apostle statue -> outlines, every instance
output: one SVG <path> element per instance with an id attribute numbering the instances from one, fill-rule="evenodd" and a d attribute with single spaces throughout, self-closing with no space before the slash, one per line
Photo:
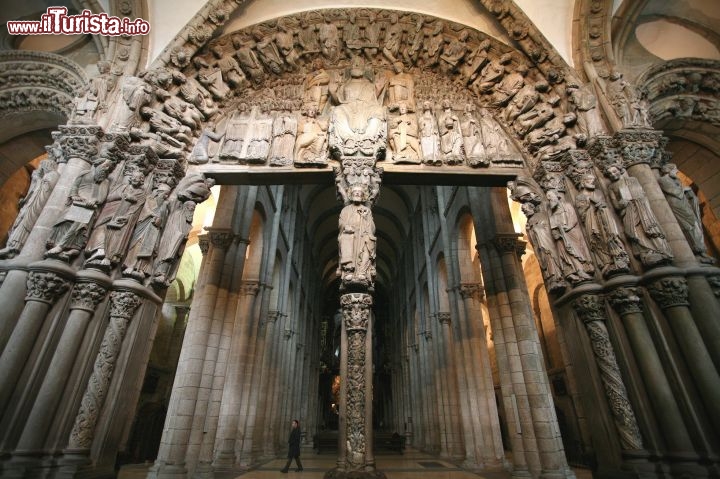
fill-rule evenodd
<path id="1" fill-rule="evenodd" d="M 155 255 L 157 251 L 161 232 L 168 215 L 168 205 L 167 201 L 170 191 L 170 186 L 161 182 L 149 196 L 144 204 L 133 233 L 129 243 L 128 253 L 123 263 L 124 267 L 123 275 L 133 277 L 141 281 L 149 276 Z"/>
<path id="2" fill-rule="evenodd" d="M 375 273 L 376 241 L 375 226 L 371 210 L 365 203 L 366 199 L 365 187 L 361 185 L 354 185 L 350 191 L 350 203 L 342 209 L 339 219 L 339 264 L 337 273 L 344 285 L 355 283 L 367 285 L 373 285 Z"/>
<path id="3" fill-rule="evenodd" d="M 527 218 L 526 228 L 529 239 L 539 263 L 546 284 L 549 292 L 554 293 L 563 291 L 566 287 L 555 246 L 555 242 L 551 234 L 550 227 L 550 223 L 547 213 L 541 209 L 541 206 L 532 201 L 523 201 L 521 209 Z"/>
<path id="4" fill-rule="evenodd" d="M 436 119 L 433 113 L 431 102 L 425 101 L 423 104 L 423 112 L 419 119 L 420 139 L 422 154 L 422 162 L 426 164 L 435 165 L 442 165 L 439 135 Z"/>
<path id="5" fill-rule="evenodd" d="M 572 284 L 577 284 L 591 279 L 594 268 L 590 260 L 590 255 L 582 233 L 576 213 L 570 204 L 557 192 L 551 189 L 547 191 L 546 197 L 548 201 L 550 229 L 558 251 L 558 258 L 561 265 L 564 277 Z"/>

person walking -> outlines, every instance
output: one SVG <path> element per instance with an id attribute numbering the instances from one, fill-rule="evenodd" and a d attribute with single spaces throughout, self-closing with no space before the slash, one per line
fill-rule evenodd
<path id="1" fill-rule="evenodd" d="M 299 422 L 296 418 L 292 422 L 292 427 L 288 442 L 289 446 L 288 459 L 286 465 L 280 472 L 283 473 L 287 473 L 293 458 L 295 460 L 297 467 L 296 472 L 304 471 L 299 457 L 300 453 L 300 448 L 301 434 Z"/>

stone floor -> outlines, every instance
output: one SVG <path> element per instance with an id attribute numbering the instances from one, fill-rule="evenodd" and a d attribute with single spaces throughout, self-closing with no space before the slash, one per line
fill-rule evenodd
<path id="1" fill-rule="evenodd" d="M 455 465 L 442 459 L 412 450 L 408 450 L 402 455 L 380 455 L 376 456 L 377 467 L 385 473 L 388 479 L 510 479 L 510 473 L 490 473 L 476 474 L 460 469 Z M 282 474 L 278 471 L 284 466 L 286 460 L 276 459 L 271 461 L 258 468 L 238 476 L 238 479 L 274 479 L 287 478 L 322 479 L 325 472 L 335 466 L 336 456 L 328 454 L 305 454 L 301 458 L 305 470 L 301 472 L 295 472 L 295 463 L 288 474 Z M 130 465 L 122 467 L 117 479 L 144 479 L 148 465 Z M 592 475 L 589 470 L 574 469 L 577 479 L 591 479 Z"/>

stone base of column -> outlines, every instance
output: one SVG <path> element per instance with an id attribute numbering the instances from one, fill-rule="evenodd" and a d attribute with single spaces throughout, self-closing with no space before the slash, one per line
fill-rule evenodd
<path id="1" fill-rule="evenodd" d="M 187 479 L 187 470 L 184 464 L 157 463 L 148 470 L 147 479 Z"/>
<path id="2" fill-rule="evenodd" d="M 375 470 L 369 471 L 352 471 L 340 470 L 336 468 L 329 471 L 324 474 L 323 479 L 387 479 L 386 475 L 383 472 Z"/>

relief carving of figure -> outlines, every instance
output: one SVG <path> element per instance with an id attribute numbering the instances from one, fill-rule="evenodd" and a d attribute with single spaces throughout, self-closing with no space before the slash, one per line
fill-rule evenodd
<path id="1" fill-rule="evenodd" d="M 461 73 L 465 80 L 465 84 L 469 85 L 475 81 L 482 69 L 486 64 L 488 60 L 488 51 L 492 43 L 488 39 L 484 39 L 474 50 L 468 54 L 464 64 L 461 69 Z"/>
<path id="2" fill-rule="evenodd" d="M 306 16 L 302 16 L 300 20 L 300 28 L 298 32 L 298 43 L 302 50 L 301 55 L 308 55 L 315 54 L 320 52 L 320 45 L 316 25 Z"/>
<path id="3" fill-rule="evenodd" d="M 477 94 L 486 93 L 492 90 L 493 86 L 500 81 L 505 73 L 505 65 L 509 64 L 512 59 L 512 54 L 507 53 L 491 60 L 482 70 L 479 76 L 471 86 L 472 88 Z"/>
<path id="4" fill-rule="evenodd" d="M 357 21 L 356 13 L 351 12 L 348 16 L 348 21 L 343 28 L 343 33 L 342 35 L 344 44 L 347 51 L 348 57 L 352 58 L 361 54 L 364 42 L 363 39 L 363 33 L 360 25 Z"/>
<path id="5" fill-rule="evenodd" d="M 20 252 L 43 209 L 59 177 L 57 170 L 57 164 L 49 155 L 47 159 L 41 161 L 38 168 L 32 173 L 30 186 L 27 193 L 19 202 L 20 210 L 10 230 L 5 248 L 0 251 L 0 259 L 12 258 Z M 47 147 L 49 153 L 50 147 Z"/>
<path id="6" fill-rule="evenodd" d="M 146 195 L 144 186 L 145 176 L 141 171 L 134 171 L 125 182 L 113 191 L 110 191 L 102 208 L 99 213 L 85 250 L 86 264 L 97 264 L 104 265 L 117 264 L 122 258 L 132 233 L 136 217 L 143 205 Z"/>
<path id="7" fill-rule="evenodd" d="M 117 105 L 111 122 L 110 131 L 125 132 L 132 128 L 140 125 L 142 121 L 141 116 L 141 109 L 152 101 L 152 90 L 150 86 L 140 78 L 132 76 L 127 76 L 122 78 L 120 88 L 120 96 L 121 100 L 116 103 Z"/>
<path id="8" fill-rule="evenodd" d="M 246 141 L 250 127 L 250 115 L 247 103 L 241 103 L 236 111 L 227 122 L 224 141 L 220 151 L 219 158 L 222 161 L 239 161 L 243 159 L 247 148 Z"/>
<path id="9" fill-rule="evenodd" d="M 526 228 L 529 239 L 539 263 L 544 278 L 549 292 L 553 293 L 565 290 L 565 282 L 563 278 L 562 270 L 557 258 L 558 254 L 556 253 L 555 242 L 550 230 L 550 221 L 546 212 L 542 210 L 540 206 L 530 201 L 522 203 L 521 209 L 527 218 Z"/>
<path id="10" fill-rule="evenodd" d="M 628 175 L 621 165 L 609 165 L 604 172 L 611 182 L 608 186 L 608 191 L 612 203 L 622 218 L 625 233 L 630 242 L 633 253 L 645 266 L 653 266 L 669 262 L 673 257 L 665 236 L 654 214 L 651 209 L 642 187 L 637 179 Z"/>
<path id="11" fill-rule="evenodd" d="M 168 205 L 167 201 L 170 193 L 170 187 L 166 184 L 160 183 L 147 198 L 139 215 L 138 220 L 129 243 L 128 253 L 123 262 L 123 275 L 133 277 L 141 281 L 150 275 L 154 257 L 157 251 L 160 235 L 168 215 Z"/>
<path id="12" fill-rule="evenodd" d="M 423 28 L 423 23 L 421 19 L 419 19 L 416 24 L 414 29 L 408 32 L 408 35 L 405 43 L 406 47 L 403 52 L 403 57 L 406 64 L 411 66 L 416 64 L 420 53 L 422 51 L 425 38 L 425 34 Z"/>
<path id="13" fill-rule="evenodd" d="M 521 136 L 526 136 L 531 131 L 543 125 L 556 115 L 552 106 L 546 102 L 542 102 L 529 111 L 518 116 L 514 126 L 515 131 Z"/>
<path id="14" fill-rule="evenodd" d="M 99 74 L 90 79 L 88 85 L 84 88 L 79 97 L 75 98 L 75 107 L 71 118 L 69 124 L 92 124 L 94 119 L 98 112 L 103 112 L 107 110 L 107 96 L 114 86 L 114 82 L 110 70 L 110 63 L 106 61 L 101 61 L 97 63 Z"/>
<path id="15" fill-rule="evenodd" d="M 441 68 L 444 72 L 449 73 L 458 71 L 458 67 L 465 57 L 468 51 L 467 43 L 469 36 L 469 32 L 466 30 L 462 30 L 457 38 L 452 38 L 449 43 L 444 49 L 440 56 L 441 64 Z"/>
<path id="16" fill-rule="evenodd" d="M 482 136 L 482 129 L 478 121 L 474 115 L 474 105 L 469 103 L 465 105 L 463 116 L 461 123 L 461 128 L 463 136 L 464 146 L 468 164 L 473 167 L 480 166 L 489 166 L 489 160 L 487 159 Z"/>
<path id="17" fill-rule="evenodd" d="M 253 37 L 255 41 L 255 48 L 257 52 L 257 56 L 262 64 L 264 64 L 267 69 L 277 75 L 283 73 L 283 61 L 276 45 L 273 40 L 274 40 L 273 36 L 265 34 L 261 29 L 257 28 L 253 31 Z"/>
<path id="18" fill-rule="evenodd" d="M 603 133 L 605 131 L 601 117 L 597 107 L 597 100 L 594 94 L 586 87 L 582 87 L 575 83 L 570 83 L 567 87 L 566 91 L 568 98 L 568 111 L 574 112 L 577 117 L 577 125 L 580 132 L 591 138 Z"/>
<path id="19" fill-rule="evenodd" d="M 609 80 L 606 84 L 605 88 L 607 97 L 617 116 L 621 121 L 624 126 L 630 125 L 631 115 L 630 103 L 627 94 L 628 83 L 624 80 L 622 73 L 613 70 L 610 75 Z"/>
<path id="20" fill-rule="evenodd" d="M 592 279 L 594 268 L 590 260 L 590 255 L 575 212 L 571 205 L 558 193 L 554 190 L 548 190 L 546 196 L 550 210 L 549 217 L 551 233 L 556 242 L 558 257 L 565 279 L 572 284 L 576 284 Z"/>
<path id="21" fill-rule="evenodd" d="M 207 61 L 201 57 L 194 57 L 193 63 L 197 72 L 197 79 L 200 84 L 204 86 L 213 97 L 218 100 L 224 99 L 230 92 L 230 90 L 223 80 L 221 70 L 218 68 L 211 68 Z"/>
<path id="22" fill-rule="evenodd" d="M 289 102 L 283 102 L 283 110 L 278 113 L 273 123 L 273 137 L 270 155 L 270 166 L 287 166 L 292 165 L 293 159 L 293 153 L 298 126 L 296 118 L 291 112 L 291 106 Z"/>
<path id="23" fill-rule="evenodd" d="M 440 143 L 438 127 L 435 116 L 433 113 L 432 104 L 428 101 L 423 102 L 423 113 L 419 119 L 420 134 L 421 138 L 420 140 L 422 153 L 422 162 L 426 164 L 435 165 L 442 165 L 440 149 Z"/>
<path id="24" fill-rule="evenodd" d="M 406 103 L 400 103 L 399 110 L 399 115 L 392 119 L 389 134 L 389 141 L 392 152 L 392 160 L 396 163 L 404 163 L 419 164 L 421 153 L 419 141 L 419 132 L 417 119 L 414 113 L 410 113 Z"/>
<path id="25" fill-rule="evenodd" d="M 286 64 L 291 70 L 295 70 L 297 67 L 297 62 L 300 56 L 295 48 L 295 43 L 294 32 L 286 22 L 282 21 L 278 21 L 278 30 L 274 37 L 277 48 L 282 57 L 283 57 Z"/>
<path id="26" fill-rule="evenodd" d="M 294 161 L 296 166 L 323 166 L 327 165 L 327 138 L 328 122 L 317 118 L 317 110 L 311 106 L 305 111 L 304 115 L 299 124 L 294 153 Z"/>
<path id="27" fill-rule="evenodd" d="M 588 239 L 590 250 L 596 262 L 600 267 L 604 278 L 615 274 L 627 272 L 629 268 L 629 258 L 622 241 L 615 222 L 608 208 L 602 191 L 596 188 L 596 176 L 591 173 L 585 173 L 579 180 L 579 191 L 575 198 L 575 206 L 578 212 Z"/>
<path id="28" fill-rule="evenodd" d="M 402 24 L 398 23 L 399 19 L 397 13 L 391 13 L 389 19 L 390 23 L 387 27 L 385 33 L 384 45 L 382 51 L 383 54 L 388 61 L 392 64 L 394 64 L 400 60 L 399 54 L 402 43 L 403 35 L 403 28 Z"/>
<path id="29" fill-rule="evenodd" d="M 544 81 L 539 81 L 534 84 L 526 83 L 516 94 L 507 105 L 504 111 L 504 118 L 507 123 L 513 123 L 518 116 L 531 110 L 536 105 L 540 98 L 540 93 L 549 91 L 549 87 L 548 83 Z"/>
<path id="30" fill-rule="evenodd" d="M 357 185 L 350 190 L 350 203 L 343 208 L 340 214 L 338 242 L 339 246 L 339 265 L 337 273 L 344 284 L 351 283 L 372 284 L 375 273 L 376 241 L 374 220 L 370 208 L 364 204 L 366 200 L 364 187 Z"/>
<path id="31" fill-rule="evenodd" d="M 251 39 L 238 36 L 234 36 L 232 39 L 233 45 L 236 50 L 235 55 L 242 70 L 251 80 L 254 85 L 262 84 L 265 78 L 265 72 L 261 63 L 252 47 L 254 42 Z"/>
<path id="32" fill-rule="evenodd" d="M 367 78 L 361 58 L 355 57 L 349 72 L 349 78 L 340 86 L 331 86 L 330 93 L 336 104 L 332 112 L 330 126 L 330 145 L 331 153 L 334 157 L 347 156 L 352 156 L 359 153 L 363 156 L 374 156 L 380 158 L 384 155 L 387 133 L 387 127 L 385 113 L 377 86 Z"/>
<path id="33" fill-rule="evenodd" d="M 340 57 L 340 42 L 338 30 L 329 16 L 325 16 L 325 23 L 318 25 L 318 34 L 320 42 L 320 48 L 323 55 L 334 64 Z"/>
<path id="34" fill-rule="evenodd" d="M 427 41 L 424 46 L 423 57 L 425 66 L 432 67 L 438 64 L 445 44 L 445 38 L 443 34 L 444 24 L 441 20 L 437 20 L 428 37 Z"/>
<path id="35" fill-rule="evenodd" d="M 318 112 L 323 113 L 327 104 L 329 92 L 330 76 L 326 70 L 322 58 L 317 58 L 312 63 L 312 69 L 307 75 L 303 87 L 303 110 L 312 106 Z"/>
<path id="36" fill-rule="evenodd" d="M 190 200 L 182 201 L 176 199 L 172 203 L 171 209 L 164 229 L 164 233 L 159 244 L 152 282 L 165 286 L 169 286 L 175 275 L 175 270 L 178 261 L 183 252 L 187 236 L 192 228 L 192 224 L 196 203 Z"/>
<path id="37" fill-rule="evenodd" d="M 691 248 L 701 261 L 709 263 L 715 262 L 708 254 L 705 246 L 699 200 L 691 188 L 683 185 L 677 175 L 679 171 L 674 163 L 667 163 L 661 167 L 662 176 L 657 180 L 673 213 Z"/>
<path id="38" fill-rule="evenodd" d="M 219 142 L 224 138 L 225 134 L 214 131 L 214 123 L 209 123 L 207 128 L 204 129 L 197 141 L 188 160 L 189 164 L 204 164 L 209 162 L 209 154 L 208 149 L 210 141 Z"/>
<path id="39" fill-rule="evenodd" d="M 256 164 L 264 164 L 269 154 L 273 128 L 273 120 L 268 111 L 264 107 L 255 117 L 251 124 L 251 135 L 248 142 L 246 155 L 242 158 L 244 162 Z"/>
<path id="40" fill-rule="evenodd" d="M 46 257 L 68 260 L 78 256 L 87 243 L 89 231 L 93 224 L 99 208 L 107 198 L 110 184 L 108 177 L 114 165 L 112 161 L 106 160 L 77 177 L 70 190 L 67 204 L 68 208 L 61 219 L 55 223 L 50 237 L 47 242 L 47 248 Z"/>
<path id="41" fill-rule="evenodd" d="M 386 101 L 389 110 L 393 111 L 397 110 L 400 104 L 403 102 L 409 111 L 415 112 L 415 91 L 413 75 L 405 72 L 403 62 L 396 62 L 392 65 L 395 73 L 390 78 L 388 82 L 387 96 Z"/>
<path id="42" fill-rule="evenodd" d="M 445 163 L 450 165 L 463 164 L 465 159 L 465 151 L 462 132 L 459 119 L 452 109 L 451 100 L 445 99 L 442 103 L 443 110 L 438 117 L 438 123 L 440 138 L 440 147 L 443 155 L 443 159 Z"/>
<path id="43" fill-rule="evenodd" d="M 515 70 L 506 74 L 500 82 L 496 85 L 490 102 L 492 106 L 498 107 L 506 105 L 523 87 L 528 70 L 524 64 L 519 64 Z"/>
<path id="44" fill-rule="evenodd" d="M 171 145 L 178 144 L 177 139 L 188 146 L 192 141 L 192 132 L 190 128 L 174 118 L 159 110 L 145 106 L 141 108 L 141 114 L 148 119 L 151 129 L 156 132 Z"/>
<path id="45" fill-rule="evenodd" d="M 486 157 L 488 162 L 495 158 L 500 158 L 506 156 L 509 152 L 509 148 L 506 135 L 498 123 L 492 119 L 491 115 L 481 115 L 480 121 L 481 125 L 483 142 L 485 149 Z"/>
<path id="46" fill-rule="evenodd" d="M 363 50 L 363 52 L 368 62 L 372 63 L 378 52 L 380 44 L 380 24 L 376 20 L 376 16 L 373 12 L 369 12 L 368 20 L 365 26 L 365 44 Z"/>
<path id="47" fill-rule="evenodd" d="M 229 53 L 225 54 L 221 45 L 216 44 L 210 47 L 210 50 L 216 59 L 215 65 L 221 72 L 222 78 L 226 84 L 230 86 L 233 89 L 247 85 L 247 79 L 239 64 Z"/>

